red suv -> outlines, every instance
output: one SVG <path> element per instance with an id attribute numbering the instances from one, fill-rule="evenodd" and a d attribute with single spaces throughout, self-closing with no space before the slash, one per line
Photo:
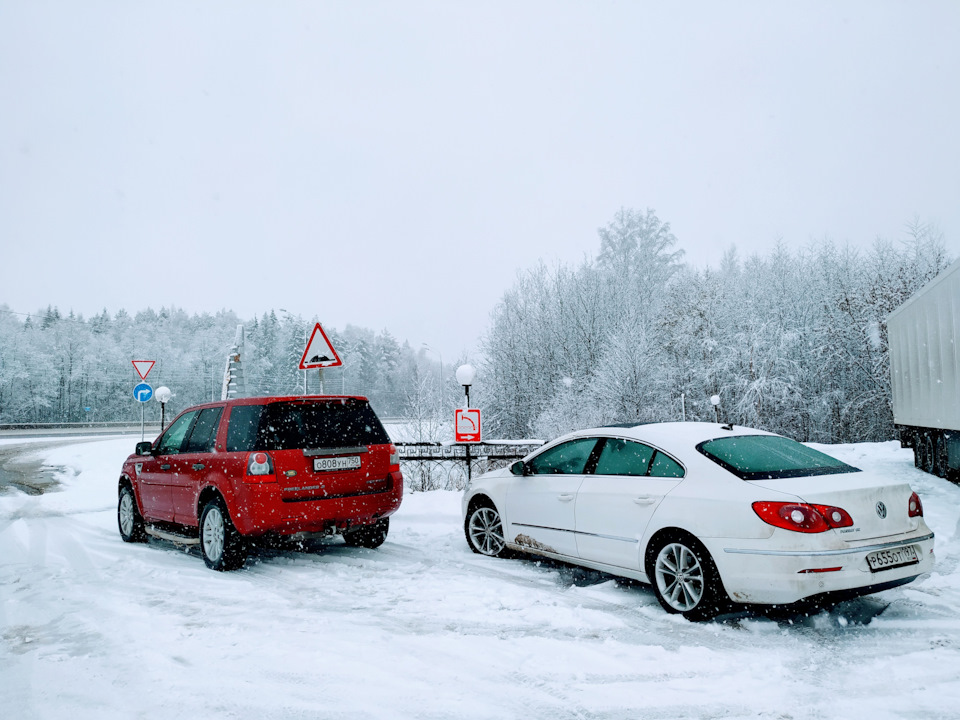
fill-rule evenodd
<path id="1" fill-rule="evenodd" d="M 232 570 L 244 565 L 248 540 L 269 535 L 309 537 L 341 534 L 348 545 L 376 548 L 383 543 L 388 533 L 389 517 L 401 504 L 403 483 L 397 451 L 366 398 L 343 396 L 303 396 L 299 397 L 244 398 L 201 405 L 183 411 L 153 443 L 141 442 L 124 464 L 119 482 L 118 525 L 124 542 L 142 542 L 150 535 L 187 544 L 199 544 L 206 565 L 215 570 Z"/>

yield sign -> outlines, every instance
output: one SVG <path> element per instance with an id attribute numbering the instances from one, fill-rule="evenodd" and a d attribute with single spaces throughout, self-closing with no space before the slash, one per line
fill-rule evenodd
<path id="1" fill-rule="evenodd" d="M 153 360 L 133 360 L 132 363 L 135 369 L 142 380 L 146 380 L 155 363 Z"/>
<path id="2" fill-rule="evenodd" d="M 481 442 L 481 425 L 480 410 L 475 408 L 469 409 L 457 409 L 455 415 L 455 442 L 460 443 Z"/>
<path id="3" fill-rule="evenodd" d="M 343 364 L 319 322 L 315 327 L 299 364 L 299 369 L 305 370 L 311 368 L 318 368 L 339 366 Z"/>

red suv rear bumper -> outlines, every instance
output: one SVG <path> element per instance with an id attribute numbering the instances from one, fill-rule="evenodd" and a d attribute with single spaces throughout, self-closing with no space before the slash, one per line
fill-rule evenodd
<path id="1" fill-rule="evenodd" d="M 357 494 L 347 496 L 286 501 L 281 498 L 281 490 L 277 483 L 248 483 L 240 481 L 235 483 L 232 505 L 228 510 L 237 530 L 243 535 L 257 536 L 269 533 L 290 534 L 301 532 L 322 532 L 335 527 L 340 529 L 373 523 L 379 519 L 393 514 L 401 504 L 403 489 L 402 472 L 396 471 L 391 474 L 393 482 L 391 488 L 384 492 Z"/>

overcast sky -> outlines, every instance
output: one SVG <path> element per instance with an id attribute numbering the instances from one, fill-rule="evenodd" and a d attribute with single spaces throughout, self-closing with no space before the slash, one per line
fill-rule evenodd
<path id="1" fill-rule="evenodd" d="M 690 263 L 713 266 L 732 243 L 744 254 L 763 252 L 778 238 L 795 248 L 825 237 L 867 246 L 877 235 L 897 239 L 913 216 L 939 224 L 952 255 L 960 254 L 960 2 L 432 2 L 53 2 L 0 0 L 0 302 L 23 313 L 51 304 L 83 314 L 176 305 L 192 313 L 230 308 L 245 317 L 281 307 L 341 329 L 348 323 L 389 331 L 416 347 L 429 342 L 451 363 L 459 351 L 474 347 L 496 303 L 521 270 L 539 262 L 576 262 L 598 251 L 597 230 L 621 207 L 651 208 L 671 226 Z"/>

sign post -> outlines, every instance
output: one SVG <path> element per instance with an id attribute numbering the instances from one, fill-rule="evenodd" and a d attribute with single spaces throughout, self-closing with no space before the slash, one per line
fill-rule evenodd
<path id="1" fill-rule="evenodd" d="M 141 405 L 141 441 L 144 441 L 144 405 L 153 397 L 153 390 L 152 386 L 145 382 L 141 382 L 134 387 L 133 392 L 134 397 Z"/>
<path id="2" fill-rule="evenodd" d="M 323 368 L 341 366 L 343 363 L 323 329 L 319 321 L 312 332 L 298 367 L 306 372 L 309 368 L 317 368 L 320 382 L 320 393 L 323 394 Z M 306 394 L 306 379 L 305 381 L 304 391 Z"/>
<path id="3" fill-rule="evenodd" d="M 155 360 L 131 360 L 135 370 L 143 382 L 136 385 L 133 391 L 134 399 L 141 404 L 141 441 L 144 441 L 144 404 L 152 398 L 153 394 L 153 388 L 145 381 L 155 364 Z"/>

